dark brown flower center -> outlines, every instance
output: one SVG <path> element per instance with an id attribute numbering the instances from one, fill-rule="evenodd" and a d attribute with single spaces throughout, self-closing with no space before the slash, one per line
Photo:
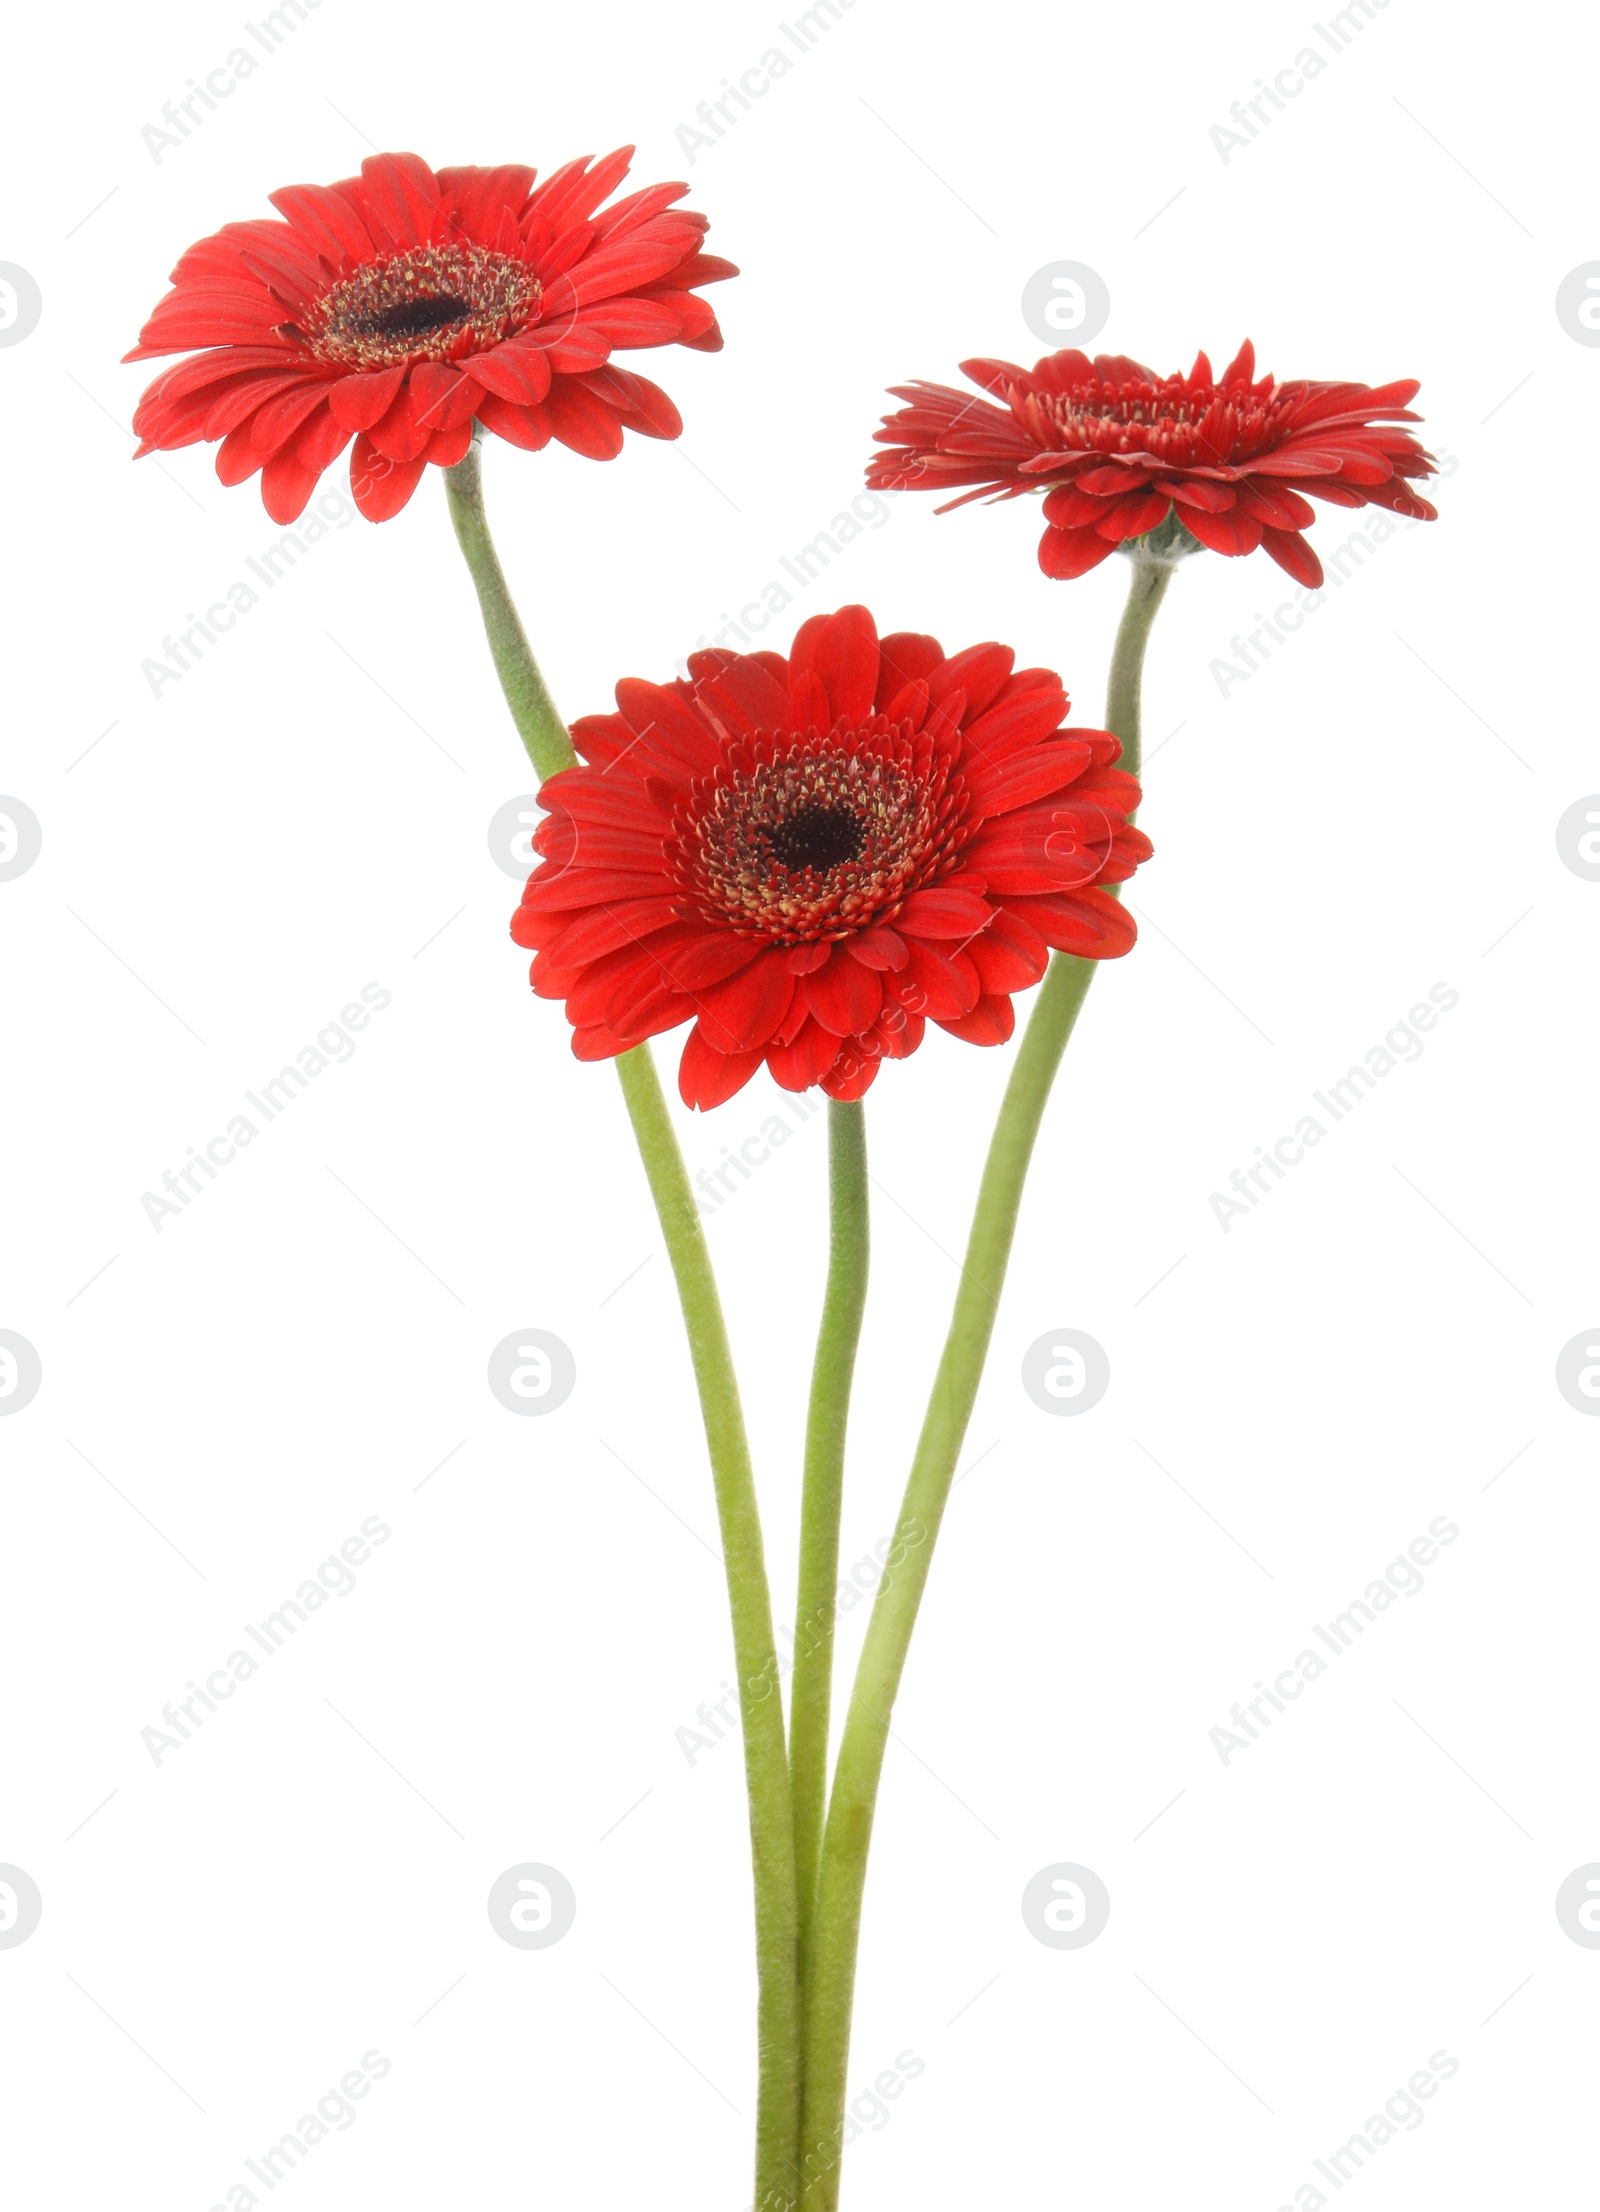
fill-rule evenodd
<path id="1" fill-rule="evenodd" d="M 823 875 L 841 863 L 859 858 L 865 838 L 865 825 L 857 814 L 844 806 L 811 802 L 775 825 L 769 833 L 770 851 L 791 874 L 809 869 Z"/>
<path id="2" fill-rule="evenodd" d="M 826 736 L 763 735 L 731 746 L 715 774 L 697 782 L 675 824 L 675 870 L 686 912 L 739 932 L 790 945 L 846 936 L 893 917 L 911 890 L 947 870 L 965 839 L 966 794 L 961 777 L 910 730 L 875 717 L 858 731 L 838 729 Z"/>
<path id="3" fill-rule="evenodd" d="M 375 261 L 336 281 L 300 322 L 280 325 L 280 334 L 299 340 L 317 360 L 352 370 L 377 370 L 423 360 L 454 360 L 498 344 L 535 318 L 542 288 L 536 274 L 520 259 L 461 241 L 447 240 Z"/>
<path id="4" fill-rule="evenodd" d="M 346 328 L 359 335 L 407 339 L 423 337 L 454 326 L 470 317 L 472 310 L 468 301 L 449 296 L 422 296 L 376 309 L 367 316 L 352 316 Z"/>

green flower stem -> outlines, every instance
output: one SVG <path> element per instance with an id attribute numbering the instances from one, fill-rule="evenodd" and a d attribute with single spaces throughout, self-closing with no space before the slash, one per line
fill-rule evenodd
<path id="1" fill-rule="evenodd" d="M 1137 777 L 1142 771 L 1141 689 L 1144 658 L 1150 630 L 1174 573 L 1174 562 L 1142 559 L 1134 555 L 1128 596 L 1114 643 L 1108 678 L 1106 726 L 1122 740 L 1121 767 Z"/>
<path id="2" fill-rule="evenodd" d="M 474 583 L 495 668 L 516 727 L 540 780 L 576 763 L 577 756 L 536 661 L 506 581 L 488 525 L 482 490 L 480 449 L 475 432 L 473 443 L 463 461 L 444 472 L 451 521 Z"/>
<path id="3" fill-rule="evenodd" d="M 792 2202 L 800 2104 L 800 1998 L 792 1809 L 776 1646 L 753 1471 L 725 1322 L 696 1204 L 650 1048 L 646 1044 L 620 1056 L 615 1065 L 669 1254 L 685 1322 L 714 1480 L 738 1672 L 754 1875 L 758 1984 L 759 2073 L 755 2202 L 760 2212 L 780 2212 Z M 541 780 L 574 763 L 578 757 L 538 669 L 495 551 L 484 507 L 477 445 L 445 475 L 452 521 L 476 587 L 494 662 L 512 716 Z"/>
<path id="4" fill-rule="evenodd" d="M 838 2201 L 851 2015 L 868 1852 L 890 1721 L 948 1496 L 983 1371 L 1011 1252 L 1025 1180 L 1054 1080 L 1097 964 L 1057 952 L 1038 993 L 1006 1087 L 982 1177 L 951 1322 L 906 1488 L 886 1574 L 873 1609 L 849 1705 L 827 1814 L 806 1986 L 804 2107 L 801 2141 L 807 2212 L 835 2212 Z M 1149 630 L 1171 578 L 1172 563 L 1135 557 L 1127 601 L 1114 644 L 1108 684 L 1107 724 L 1123 741 L 1123 764 L 1137 774 L 1140 757 L 1140 684 Z"/>
<path id="5" fill-rule="evenodd" d="M 803 1994 L 824 1822 L 843 1474 L 850 1396 L 867 1290 L 870 1236 L 865 1121 L 862 1103 L 830 1100 L 828 1108 L 830 1215 L 829 1269 L 813 1371 L 806 1433 L 799 1570 L 789 1737 Z"/>
<path id="6" fill-rule="evenodd" d="M 862 1899 L 876 1799 L 891 1715 L 946 1503 L 988 1350 L 1031 1154 L 1054 1077 L 1091 979 L 1094 963 L 1057 954 L 1043 982 L 1014 1064 L 986 1162 L 953 1315 L 901 1508 L 887 1573 L 875 1603 L 851 1698 L 829 1806 L 819 1881 L 806 2013 L 806 2093 L 801 2162 L 812 2188 L 806 2206 L 829 2212 L 837 2205 L 850 2026 Z"/>
<path id="7" fill-rule="evenodd" d="M 731 1352 L 699 1214 L 649 1046 L 641 1046 L 619 1057 L 617 1068 L 670 1257 L 686 1325 L 715 1483 L 732 1621 L 744 1741 L 756 1907 L 759 2067 L 755 2206 L 758 2212 L 784 2212 L 792 2200 L 800 2105 L 800 2006 L 794 1836 L 778 1662 L 752 1467 Z"/>

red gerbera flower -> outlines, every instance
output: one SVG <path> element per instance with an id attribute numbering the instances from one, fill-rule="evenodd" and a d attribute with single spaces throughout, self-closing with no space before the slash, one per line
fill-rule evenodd
<path id="1" fill-rule="evenodd" d="M 901 632 L 880 640 L 868 610 L 855 605 L 803 624 L 788 655 L 696 652 L 689 681 L 618 683 L 618 714 L 581 719 L 572 733 L 585 762 L 546 781 L 535 868 L 511 928 L 516 942 L 535 951 L 530 977 L 539 995 L 565 1000 L 578 1058 L 605 1059 L 693 1018 L 679 1069 L 684 1102 L 709 1109 L 737 1092 L 764 1061 L 782 1087 L 860 1098 L 883 1060 L 916 1050 L 928 1019 L 974 1044 L 999 1044 L 1013 1031 L 1011 994 L 1040 980 L 1052 946 L 1092 959 L 1129 951 L 1136 926 L 1108 885 L 1127 879 L 1152 847 L 1128 821 L 1141 795 L 1109 732 L 1061 728 L 1069 704 L 1056 674 L 1014 669 L 1011 649 L 986 642 L 949 657 L 932 636 Z"/>
<path id="2" fill-rule="evenodd" d="M 216 473 L 231 486 L 261 470 L 264 506 L 283 525 L 300 515 L 322 473 L 354 436 L 350 485 L 363 514 L 380 522 L 404 507 L 428 462 L 448 468 L 466 455 L 474 421 L 521 447 L 541 449 L 552 437 L 591 459 L 619 453 L 625 428 L 669 440 L 683 427 L 672 401 L 649 380 L 608 364 L 613 351 L 675 343 L 713 352 L 723 343 L 713 311 L 694 288 L 738 273 L 731 263 L 701 253 L 706 217 L 671 206 L 689 187 L 675 182 L 651 187 L 597 212 L 628 170 L 632 147 L 570 163 L 534 188 L 535 170 L 518 165 L 432 169 L 414 154 L 383 154 L 364 161 L 361 176 L 328 187 L 297 185 L 268 195 L 285 219 L 231 223 L 185 252 L 128 361 L 208 347 L 160 375 L 143 395 L 134 419 L 142 453 L 221 439 Z"/>
<path id="3" fill-rule="evenodd" d="M 1256 378 L 1254 348 L 1248 340 L 1219 379 L 1202 351 L 1189 374 L 1162 378 L 1126 357 L 1065 350 L 1040 359 L 1031 372 L 1009 362 L 981 359 L 961 363 L 962 372 L 1001 401 L 998 407 L 945 386 L 923 383 L 892 389 L 910 405 L 885 420 L 875 439 L 893 450 L 869 462 L 868 483 L 878 489 L 976 487 L 946 507 L 990 494 L 1003 500 L 1042 489 L 1047 527 L 1039 546 L 1039 566 L 1053 579 L 1082 576 L 1125 541 L 1146 534 L 1174 513 L 1201 546 L 1237 556 L 1263 546 L 1298 582 L 1315 588 L 1324 580 L 1319 559 L 1300 533 L 1316 516 L 1304 493 L 1343 507 L 1378 504 L 1408 518 L 1437 519 L 1435 509 L 1406 480 L 1434 473 L 1433 460 L 1407 432 L 1382 426 L 1419 420 L 1407 409 L 1419 386 L 1411 379 L 1379 387 Z"/>

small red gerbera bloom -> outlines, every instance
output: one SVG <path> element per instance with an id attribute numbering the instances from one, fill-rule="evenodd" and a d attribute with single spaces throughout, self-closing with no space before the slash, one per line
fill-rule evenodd
<path id="1" fill-rule="evenodd" d="M 1248 340 L 1219 379 L 1202 351 L 1189 374 L 1162 378 L 1126 357 L 1065 350 L 1040 359 L 1032 370 L 989 358 L 962 362 L 962 372 L 1002 402 L 998 407 L 945 386 L 923 383 L 892 389 L 910 404 L 885 420 L 875 439 L 893 450 L 868 463 L 868 484 L 877 489 L 976 487 L 938 511 L 989 495 L 1002 499 L 1045 491 L 1040 567 L 1052 578 L 1076 578 L 1174 513 L 1200 545 L 1231 556 L 1263 548 L 1300 583 L 1316 588 L 1324 580 L 1320 561 L 1300 533 L 1316 516 L 1304 493 L 1347 508 L 1374 503 L 1408 518 L 1436 520 L 1436 511 L 1406 480 L 1434 473 L 1433 460 L 1407 432 L 1382 426 L 1419 420 L 1407 409 L 1419 386 L 1410 379 L 1383 386 L 1256 379 L 1254 347 Z"/>
<path id="2" fill-rule="evenodd" d="M 868 610 L 855 605 L 803 624 L 788 655 L 707 651 L 689 656 L 689 681 L 618 683 L 618 713 L 576 722 L 572 737 L 588 765 L 562 771 L 544 784 L 536 866 L 511 927 L 516 943 L 534 950 L 533 989 L 565 1002 L 578 1058 L 605 1059 L 693 1019 L 678 1076 L 685 1103 L 707 1109 L 734 1095 L 764 1061 L 782 1087 L 859 1099 L 884 1058 L 904 1058 L 921 1043 L 928 1018 L 970 1043 L 999 1044 L 1013 1032 L 1011 994 L 1040 980 L 1053 946 L 1093 960 L 1127 953 L 1136 926 L 1108 885 L 1127 879 L 1152 847 L 1128 821 L 1141 796 L 1109 732 L 1061 728 L 1069 702 L 1048 669 L 1014 670 L 1011 649 L 986 642 L 949 657 L 932 636 L 901 632 L 880 640 Z"/>
<path id="3" fill-rule="evenodd" d="M 142 453 L 220 439 L 216 473 L 231 486 L 260 471 L 266 511 L 283 525 L 300 515 L 320 476 L 353 437 L 351 491 L 369 520 L 386 520 L 404 507 L 427 464 L 450 467 L 466 456 L 474 421 L 518 446 L 538 450 L 553 437 L 587 458 L 612 459 L 622 448 L 624 428 L 670 440 L 683 426 L 672 401 L 649 380 L 608 364 L 614 351 L 676 343 L 711 352 L 723 344 L 714 313 L 695 288 L 738 273 L 731 263 L 701 253 L 706 217 L 671 206 L 689 187 L 658 184 L 597 212 L 628 170 L 632 147 L 598 160 L 572 161 L 534 188 L 535 170 L 519 165 L 433 169 L 413 154 L 383 154 L 364 161 L 360 179 L 285 188 L 268 196 L 285 219 L 233 223 L 187 250 L 127 361 L 206 347 L 152 382 L 133 418 Z"/>

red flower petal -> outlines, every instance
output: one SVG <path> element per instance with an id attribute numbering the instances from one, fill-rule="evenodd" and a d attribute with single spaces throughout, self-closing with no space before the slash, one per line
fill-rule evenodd
<path id="1" fill-rule="evenodd" d="M 316 486 L 317 472 L 304 464 L 291 449 L 277 454 L 265 463 L 262 473 L 263 503 L 270 518 L 281 526 L 293 523 L 303 511 Z"/>
<path id="2" fill-rule="evenodd" d="M 445 468 L 453 467 L 465 458 L 472 441 L 472 423 L 468 420 L 451 429 L 436 430 L 429 439 L 422 457 L 428 464 Z"/>
<path id="3" fill-rule="evenodd" d="M 575 452 L 592 459 L 604 460 L 613 458 L 622 451 L 623 435 L 616 414 L 571 378 L 562 376 L 555 379 L 546 405 L 556 438 Z"/>
<path id="4" fill-rule="evenodd" d="M 734 976 L 698 994 L 700 1032 L 721 1052 L 764 1048 L 778 1030 L 788 1012 L 798 986 L 779 951 L 771 951 L 757 959 Z"/>
<path id="5" fill-rule="evenodd" d="M 854 722 L 872 713 L 881 667 L 881 655 L 876 625 L 868 609 L 856 603 L 840 609 L 827 623 L 817 642 L 815 671 L 824 683 L 835 718 Z"/>
<path id="6" fill-rule="evenodd" d="M 486 394 L 478 404 L 477 415 L 483 426 L 512 444 L 527 450 L 539 450 L 549 443 L 554 431 L 547 410 L 537 405 L 514 405 L 492 394 Z"/>
<path id="7" fill-rule="evenodd" d="M 405 246 L 420 244 L 437 234 L 444 196 L 430 167 L 414 154 L 377 154 L 363 160 L 361 202 L 368 212 L 370 228 L 376 216 L 395 244 Z"/>
<path id="8" fill-rule="evenodd" d="M 159 421 L 148 421 L 148 432 L 141 445 L 141 452 L 191 443 L 190 432 L 211 442 L 221 439 L 245 423 L 265 402 L 298 385 L 298 379 L 265 380 L 250 373 L 234 382 L 210 386 L 189 399 L 162 406 Z"/>
<path id="9" fill-rule="evenodd" d="M 1315 589 L 1324 583 L 1324 572 L 1319 557 L 1305 539 L 1297 533 L 1273 528 L 1262 528 L 1262 545 L 1272 558 L 1300 584 Z"/>
<path id="10" fill-rule="evenodd" d="M 1108 505 L 1095 526 L 1098 533 L 1117 545 L 1156 528 L 1170 511 L 1171 501 L 1166 493 L 1158 489 L 1146 489 Z"/>
<path id="11" fill-rule="evenodd" d="M 1174 482 L 1166 488 L 1174 501 L 1185 510 L 1196 507 L 1211 513 L 1223 513 L 1236 505 L 1237 493 L 1233 484 L 1203 479 Z"/>
<path id="12" fill-rule="evenodd" d="M 763 1055 L 759 1050 L 723 1054 L 705 1039 L 702 1023 L 697 1023 L 685 1042 L 679 1069 L 679 1090 L 685 1105 L 707 1111 L 726 1102 L 750 1080 L 762 1063 Z"/>
<path id="13" fill-rule="evenodd" d="M 644 754 L 659 774 L 663 767 L 675 767 L 699 774 L 708 773 L 716 763 L 719 751 L 711 729 L 672 689 L 625 677 L 616 686 L 617 704 L 634 733 L 648 744 Z"/>
<path id="14" fill-rule="evenodd" d="M 783 688 L 762 664 L 750 657 L 739 657 L 695 686 L 697 708 L 724 731 L 739 736 L 754 736 L 758 730 L 780 728 L 787 715 L 789 700 Z"/>
<path id="15" fill-rule="evenodd" d="M 941 1021 L 939 1025 L 958 1038 L 978 1045 L 995 1045 L 1008 1041 L 1015 1027 L 1015 1014 L 1011 999 L 1006 996 L 983 996 L 967 1014 Z"/>
<path id="16" fill-rule="evenodd" d="M 383 417 L 364 434 L 378 452 L 391 461 L 403 463 L 420 458 L 426 445 L 429 432 L 417 421 L 413 396 L 408 386 L 403 385 Z"/>
<path id="17" fill-rule="evenodd" d="M 617 1037 L 602 1025 L 595 1024 L 575 1029 L 572 1040 L 572 1049 L 575 1057 L 586 1062 L 612 1058 L 630 1048 L 626 1040 Z"/>
<path id="18" fill-rule="evenodd" d="M 937 639 L 923 633 L 899 632 L 888 635 L 879 641 L 880 671 L 875 703 L 879 711 L 887 711 L 889 701 L 909 686 L 925 680 L 946 658 Z"/>
<path id="19" fill-rule="evenodd" d="M 902 935 L 917 939 L 964 939 L 987 924 L 993 911 L 987 901 L 972 891 L 943 888 L 931 888 L 914 892 L 896 918 L 896 926 Z"/>
<path id="20" fill-rule="evenodd" d="M 409 380 L 414 414 L 419 427 L 434 432 L 470 426 L 479 392 L 475 382 L 447 363 L 428 360 L 412 370 Z"/>
<path id="21" fill-rule="evenodd" d="M 833 716 L 826 689 L 820 678 L 807 666 L 797 670 L 792 660 L 789 684 L 791 717 L 797 727 L 826 733 L 832 725 Z"/>
<path id="22" fill-rule="evenodd" d="M 984 994 L 1005 994 L 1029 987 L 1041 978 L 1048 964 L 1049 948 L 1022 911 L 1005 908 L 996 914 L 988 929 L 970 941 L 964 949 L 976 971 Z"/>
<path id="23" fill-rule="evenodd" d="M 1073 579 L 1090 571 L 1115 550 L 1114 546 L 1092 529 L 1059 530 L 1048 527 L 1040 540 L 1038 551 L 1039 566 L 1046 575 L 1059 580 Z"/>
<path id="24" fill-rule="evenodd" d="M 1051 947 L 1088 958 L 1119 957 L 1131 950 L 1137 935 L 1136 924 L 1121 903 L 1110 894 L 1087 888 L 1074 894 L 1028 899 L 1019 906 L 1023 915 Z"/>
<path id="25" fill-rule="evenodd" d="M 610 341 L 595 327 L 586 327 L 571 314 L 564 313 L 552 321 L 530 327 L 519 342 L 525 346 L 544 350 L 552 371 L 563 374 L 581 374 L 597 369 L 609 359 Z"/>
<path id="26" fill-rule="evenodd" d="M 402 365 L 391 369 L 348 376 L 326 388 L 329 408 L 349 432 L 367 431 L 386 414 L 405 380 L 406 368 Z"/>
<path id="27" fill-rule="evenodd" d="M 617 412 L 620 422 L 640 434 L 666 440 L 678 438 L 683 428 L 681 415 L 667 394 L 645 377 L 609 364 L 582 379 L 592 394 Z"/>
<path id="28" fill-rule="evenodd" d="M 947 660 L 927 676 L 930 700 L 935 706 L 943 704 L 958 691 L 964 695 L 963 721 L 969 723 L 981 717 L 999 695 L 1014 666 L 1015 654 L 1011 648 L 992 643 L 971 647 Z"/>
<path id="29" fill-rule="evenodd" d="M 502 211 L 519 220 L 535 178 L 535 170 L 520 164 L 505 164 L 492 167 L 448 167 L 436 171 L 438 186 L 452 204 L 457 221 L 480 243 L 491 246 L 498 236 L 498 219 Z"/>
<path id="30" fill-rule="evenodd" d="M 226 486 L 235 486 L 257 473 L 262 464 L 262 457 L 253 446 L 248 422 L 231 431 L 219 446 L 214 465 L 219 480 Z"/>
<path id="31" fill-rule="evenodd" d="M 405 506 L 419 482 L 425 464 L 420 458 L 410 462 L 394 462 L 379 452 L 365 432 L 357 437 L 351 456 L 350 481 L 352 495 L 359 510 L 368 521 L 379 522 L 390 519 Z"/>
<path id="32" fill-rule="evenodd" d="M 879 1066 L 879 1058 L 866 1054 L 859 1039 L 841 1052 L 830 1069 L 820 1077 L 821 1086 L 830 1097 L 841 1102 L 853 1102 L 860 1099 L 876 1078 Z"/>
<path id="33" fill-rule="evenodd" d="M 913 940 L 908 947 L 910 958 L 907 968 L 890 982 L 890 996 L 900 1005 L 934 1019 L 956 1018 L 973 1007 L 981 991 L 978 971 L 964 950 L 947 951 Z"/>
<path id="34" fill-rule="evenodd" d="M 1056 529 L 1071 530 L 1094 526 L 1106 511 L 1107 502 L 1103 497 L 1083 490 L 1075 481 L 1056 485 L 1047 492 L 1042 505 L 1042 512 L 1047 523 Z"/>
<path id="35" fill-rule="evenodd" d="M 896 1059 L 909 1057 L 922 1044 L 926 1026 L 926 1017 L 897 1003 L 886 1005 L 868 1040 L 883 1056 Z"/>
<path id="36" fill-rule="evenodd" d="M 268 195 L 269 200 L 313 250 L 335 268 L 342 263 L 364 261 L 373 254 L 373 239 L 352 203 L 343 194 L 315 185 L 285 187 Z"/>
<path id="37" fill-rule="evenodd" d="M 831 959 L 802 980 L 810 1012 L 820 1024 L 840 1038 L 866 1031 L 877 1018 L 883 1001 L 883 984 L 877 971 L 852 958 L 842 944 L 834 946 Z"/>
<path id="38" fill-rule="evenodd" d="M 1090 763 L 1089 746 L 1068 741 L 1052 744 L 1030 744 L 991 758 L 983 755 L 967 780 L 974 818 L 997 816 L 1029 804 L 1072 783 Z M 1054 735 L 1054 724 L 1065 709 L 1064 697 L 1058 706 L 1047 703 L 1041 713 L 1052 718 L 1047 735 Z"/>
<path id="39" fill-rule="evenodd" d="M 897 971 L 907 965 L 909 958 L 908 944 L 891 927 L 881 926 L 867 929 L 860 934 L 845 941 L 845 948 L 853 958 L 869 967 L 882 971 Z"/>
<path id="40" fill-rule="evenodd" d="M 331 408 L 323 408 L 302 425 L 294 440 L 294 451 L 297 458 L 318 478 L 349 442 L 351 433 L 334 415 Z"/>
<path id="41" fill-rule="evenodd" d="M 838 1057 L 839 1039 L 809 1016 L 792 1042 L 769 1047 L 766 1056 L 768 1068 L 780 1086 L 791 1091 L 803 1091 L 813 1086 Z"/>
<path id="42" fill-rule="evenodd" d="M 1186 527 L 1202 544 L 1217 552 L 1231 556 L 1243 555 L 1255 550 L 1262 541 L 1262 525 L 1236 508 L 1226 513 L 1209 513 L 1201 509 L 1190 509 L 1186 516 Z"/>
<path id="43" fill-rule="evenodd" d="M 326 387 L 315 383 L 304 383 L 267 402 L 252 417 L 249 426 L 250 440 L 256 451 L 264 458 L 288 442 L 303 421 L 322 405 Z"/>
<path id="44" fill-rule="evenodd" d="M 516 405 L 534 405 L 544 400 L 550 389 L 552 378 L 548 354 L 540 348 L 512 341 L 471 358 L 471 373 L 474 381 L 486 391 Z"/>

